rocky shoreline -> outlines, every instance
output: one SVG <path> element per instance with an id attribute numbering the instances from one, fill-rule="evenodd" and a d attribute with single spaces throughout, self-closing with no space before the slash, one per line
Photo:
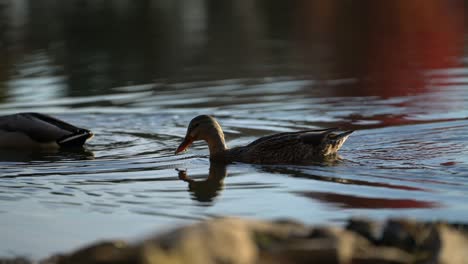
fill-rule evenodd
<path id="1" fill-rule="evenodd" d="M 70 253 L 56 255 L 40 261 L 41 264 L 81 264 L 85 263 L 102 264 L 114 264 L 135 263 L 148 264 L 157 263 L 180 264 L 184 263 L 203 264 L 217 263 L 242 264 L 258 263 L 262 264 L 279 263 L 337 263 L 369 264 L 390 263 L 394 264 L 407 263 L 430 263 L 457 264 L 468 263 L 468 225 L 433 222 L 422 222 L 404 219 L 394 219 L 383 222 L 358 219 L 350 219 L 344 228 L 320 226 L 309 226 L 291 221 L 258 221 L 233 218 L 221 218 L 201 222 L 154 236 L 135 244 L 130 244 L 125 241 L 109 241 L 97 243 Z M 0 264 L 13 263 L 33 263 L 23 259 L 0 259 Z"/>

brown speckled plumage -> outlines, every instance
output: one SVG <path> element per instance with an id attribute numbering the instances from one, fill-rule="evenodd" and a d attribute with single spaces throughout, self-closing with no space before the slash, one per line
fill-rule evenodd
<path id="1" fill-rule="evenodd" d="M 188 148 L 193 141 L 201 140 L 205 140 L 208 144 L 210 151 L 210 159 L 215 161 L 228 162 L 239 162 L 261 164 L 297 164 L 304 163 L 335 154 L 341 147 L 348 137 L 354 131 L 348 131 L 340 134 L 332 133 L 338 129 L 334 128 L 319 130 L 311 130 L 281 133 L 263 137 L 256 140 L 245 146 L 228 149 L 224 140 L 224 135 L 220 126 L 214 118 L 206 115 L 195 117 L 190 123 L 185 138 L 176 151 L 178 153 Z"/>

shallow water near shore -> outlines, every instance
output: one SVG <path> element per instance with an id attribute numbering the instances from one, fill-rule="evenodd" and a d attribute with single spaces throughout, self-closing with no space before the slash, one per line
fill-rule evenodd
<path id="1" fill-rule="evenodd" d="M 307 223 L 340 224 L 354 216 L 382 219 L 397 217 L 464 222 L 468 219 L 468 73 L 466 54 L 438 54 L 444 63 L 428 66 L 414 57 L 405 58 L 422 67 L 390 71 L 382 60 L 382 72 L 370 68 L 355 70 L 358 61 L 372 61 L 374 55 L 353 51 L 330 50 L 343 56 L 320 56 L 330 40 L 322 40 L 315 46 L 303 39 L 292 39 L 280 28 L 271 29 L 275 34 L 258 36 L 246 29 L 231 32 L 243 45 L 233 47 L 219 35 L 226 31 L 224 27 L 207 29 L 203 40 L 190 39 L 181 28 L 174 29 L 176 33 L 188 37 L 182 41 L 167 37 L 155 20 L 145 30 L 143 39 L 130 39 L 136 26 L 94 35 L 94 39 L 79 30 L 71 35 L 51 31 L 48 42 L 21 27 L 5 38 L 18 46 L 0 45 L 0 54 L 8 54 L 7 64 L 0 68 L 0 114 L 31 111 L 47 113 L 71 123 L 91 130 L 96 134 L 83 150 L 34 151 L 0 150 L 0 256 L 27 256 L 35 259 L 76 248 L 97 240 L 113 238 L 138 239 L 150 232 L 161 232 L 178 225 L 220 216 L 236 216 L 264 219 L 293 219 Z M 225 131 L 228 146 L 240 146 L 267 134 L 306 129 L 337 127 L 356 130 L 341 149 L 338 157 L 304 166 L 292 165 L 209 164 L 207 145 L 198 141 L 185 153 L 174 156 L 174 151 L 183 138 L 189 121 L 198 114 L 215 115 Z M 104 37 L 117 32 L 124 42 L 117 45 Z M 21 33 L 34 39 L 31 46 L 24 45 Z M 309 46 L 304 55 L 289 52 Z M 26 24 L 31 27 L 37 17 L 31 16 Z M 388 47 L 383 44 L 380 56 L 386 55 Z M 210 25 L 216 25 L 222 17 L 217 17 Z M 175 52 L 173 42 L 181 44 Z"/>

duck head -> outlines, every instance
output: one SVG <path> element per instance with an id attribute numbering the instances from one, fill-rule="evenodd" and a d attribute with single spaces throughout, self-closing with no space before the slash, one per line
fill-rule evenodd
<path id="1" fill-rule="evenodd" d="M 206 115 L 201 115 L 192 119 L 188 127 L 185 138 L 176 150 L 175 155 L 185 150 L 195 141 L 203 140 L 207 142 L 210 149 L 210 153 L 226 149 L 224 138 L 224 134 L 221 127 L 217 121 L 212 116 Z"/>
<path id="2" fill-rule="evenodd" d="M 335 153 L 337 152 L 348 138 L 350 134 L 354 132 L 355 131 L 351 130 L 339 134 L 335 133 L 327 133 L 323 139 L 322 142 L 323 151 L 325 155 Z"/>

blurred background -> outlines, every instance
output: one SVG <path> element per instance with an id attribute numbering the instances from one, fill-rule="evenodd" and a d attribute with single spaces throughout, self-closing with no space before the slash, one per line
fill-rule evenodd
<path id="1" fill-rule="evenodd" d="M 43 77 L 34 89 L 38 99 L 47 95 L 53 98 L 109 94 L 114 87 L 140 84 L 206 81 L 229 79 L 260 79 L 266 77 L 305 77 L 318 81 L 313 85 L 322 88 L 330 86 L 327 80 L 341 80 L 340 89 L 327 89 L 329 93 L 393 96 L 424 92 L 428 82 L 425 74 L 427 70 L 461 66 L 465 49 L 464 15 L 465 1 L 458 0 L 398 1 L 277 1 L 257 0 L 225 1 L 195 0 L 189 1 L 143 0 L 90 1 L 82 0 L 53 1 L 1 0 L 0 5 L 0 101 L 7 102 L 15 100 L 28 77 Z"/>
<path id="2" fill-rule="evenodd" d="M 14 152 L 0 149 L 0 256 L 24 256 L 37 258 L 85 245 L 92 241 L 111 238 L 134 238 L 182 224 L 219 216 L 238 216 L 265 219 L 291 218 L 307 223 L 342 224 L 348 217 L 363 216 L 378 219 L 397 217 L 465 222 L 468 217 L 468 73 L 466 0 L 400 0 L 386 1 L 364 0 L 224 0 L 0 0 L 0 114 L 33 111 L 47 113 L 79 126 L 91 129 L 96 135 L 82 152 Z M 329 127 L 357 130 L 344 145 L 338 160 L 307 166 L 269 166 L 234 164 L 224 167 L 212 167 L 207 157 L 206 144 L 198 143 L 186 154 L 174 156 L 174 151 L 184 136 L 189 121 L 198 114 L 214 114 L 225 130 L 229 147 L 246 144 L 260 136 L 280 132 Z M 184 182 L 175 168 L 187 169 Z"/>

